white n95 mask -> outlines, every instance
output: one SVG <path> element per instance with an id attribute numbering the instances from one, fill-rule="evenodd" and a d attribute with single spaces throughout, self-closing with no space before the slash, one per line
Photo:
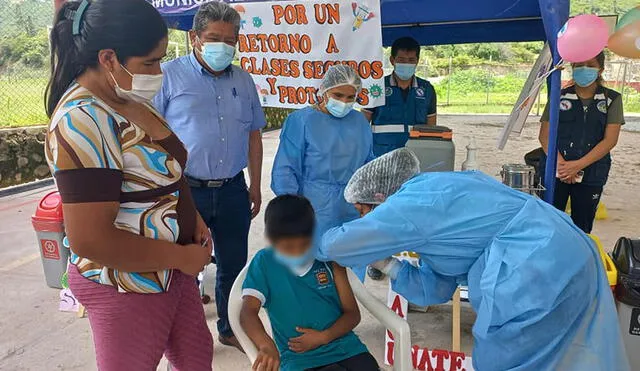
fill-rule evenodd
<path id="1" fill-rule="evenodd" d="M 140 74 L 131 74 L 125 67 L 121 65 L 124 70 L 132 77 L 132 85 L 131 90 L 126 90 L 121 88 L 111 72 L 109 72 L 115 84 L 115 91 L 117 96 L 123 99 L 134 101 L 140 103 L 147 103 L 152 100 L 161 88 L 163 79 L 163 74 L 150 75 Z"/>

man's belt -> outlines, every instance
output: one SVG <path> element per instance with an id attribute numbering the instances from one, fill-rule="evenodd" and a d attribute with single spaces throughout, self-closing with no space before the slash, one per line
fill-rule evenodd
<path id="1" fill-rule="evenodd" d="M 219 188 L 241 176 L 242 171 L 235 176 L 231 178 L 220 179 L 210 180 L 203 180 L 190 177 L 186 175 L 187 182 L 189 186 L 199 188 Z"/>

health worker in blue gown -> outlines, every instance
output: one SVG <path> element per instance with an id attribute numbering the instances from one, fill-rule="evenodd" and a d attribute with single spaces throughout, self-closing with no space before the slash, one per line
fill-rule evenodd
<path id="1" fill-rule="evenodd" d="M 271 188 L 276 195 L 291 194 L 302 195 L 309 199 L 316 213 L 317 223 L 317 235 L 321 236 L 328 229 L 358 218 L 358 213 L 353 206 L 345 201 L 343 194 L 347 183 L 356 170 L 373 158 L 372 133 L 368 122 L 362 113 L 353 109 L 356 98 L 361 89 L 361 79 L 351 67 L 344 65 L 334 65 L 327 70 L 319 88 L 320 104 L 295 111 L 286 118 L 280 137 L 280 142 L 273 166 Z"/>
<path id="2" fill-rule="evenodd" d="M 364 217 L 325 232 L 319 254 L 321 259 L 334 261 L 344 266 L 359 266 L 371 264 L 389 275 L 393 289 L 411 302 L 422 306 L 449 302 L 458 285 L 468 285 L 470 302 L 477 315 L 473 330 L 474 343 L 473 358 L 474 368 L 479 371 L 531 370 L 626 371 L 630 369 L 625 355 L 611 291 L 597 248 L 588 236 L 575 226 L 567 215 L 539 199 L 507 187 L 487 175 L 477 172 L 418 173 L 418 160 L 409 150 L 399 149 L 370 162 L 355 173 L 344 192 L 346 200 L 354 204 Z M 413 251 L 420 255 L 419 268 L 389 257 L 403 251 Z"/>

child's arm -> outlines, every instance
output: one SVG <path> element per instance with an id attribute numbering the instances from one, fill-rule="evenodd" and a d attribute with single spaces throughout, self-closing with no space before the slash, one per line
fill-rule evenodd
<path id="1" fill-rule="evenodd" d="M 358 306 L 347 277 L 346 269 L 332 262 L 334 280 L 341 303 L 343 313 L 332 326 L 323 331 L 318 331 L 313 329 L 297 328 L 297 331 L 303 334 L 298 337 L 289 340 L 289 347 L 292 351 L 300 353 L 308 351 L 329 343 L 334 340 L 344 336 L 354 329 L 359 323 L 361 319 L 360 312 Z"/>
<path id="2" fill-rule="evenodd" d="M 251 340 L 259 351 L 259 353 L 252 367 L 253 370 L 270 371 L 279 371 L 280 362 L 279 353 L 273 341 L 265 330 L 263 324 L 258 315 L 262 304 L 259 299 L 248 295 L 243 297 L 243 302 L 240 315 L 240 324 Z"/>

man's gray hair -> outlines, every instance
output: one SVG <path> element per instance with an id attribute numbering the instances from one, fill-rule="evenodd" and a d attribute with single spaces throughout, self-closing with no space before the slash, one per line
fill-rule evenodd
<path id="1" fill-rule="evenodd" d="M 220 21 L 233 24 L 236 30 L 236 34 L 239 34 L 241 18 L 239 14 L 236 10 L 226 3 L 221 1 L 212 1 L 202 4 L 199 8 L 193 20 L 193 29 L 196 33 L 200 33 L 207 27 L 210 22 L 216 22 Z"/>

